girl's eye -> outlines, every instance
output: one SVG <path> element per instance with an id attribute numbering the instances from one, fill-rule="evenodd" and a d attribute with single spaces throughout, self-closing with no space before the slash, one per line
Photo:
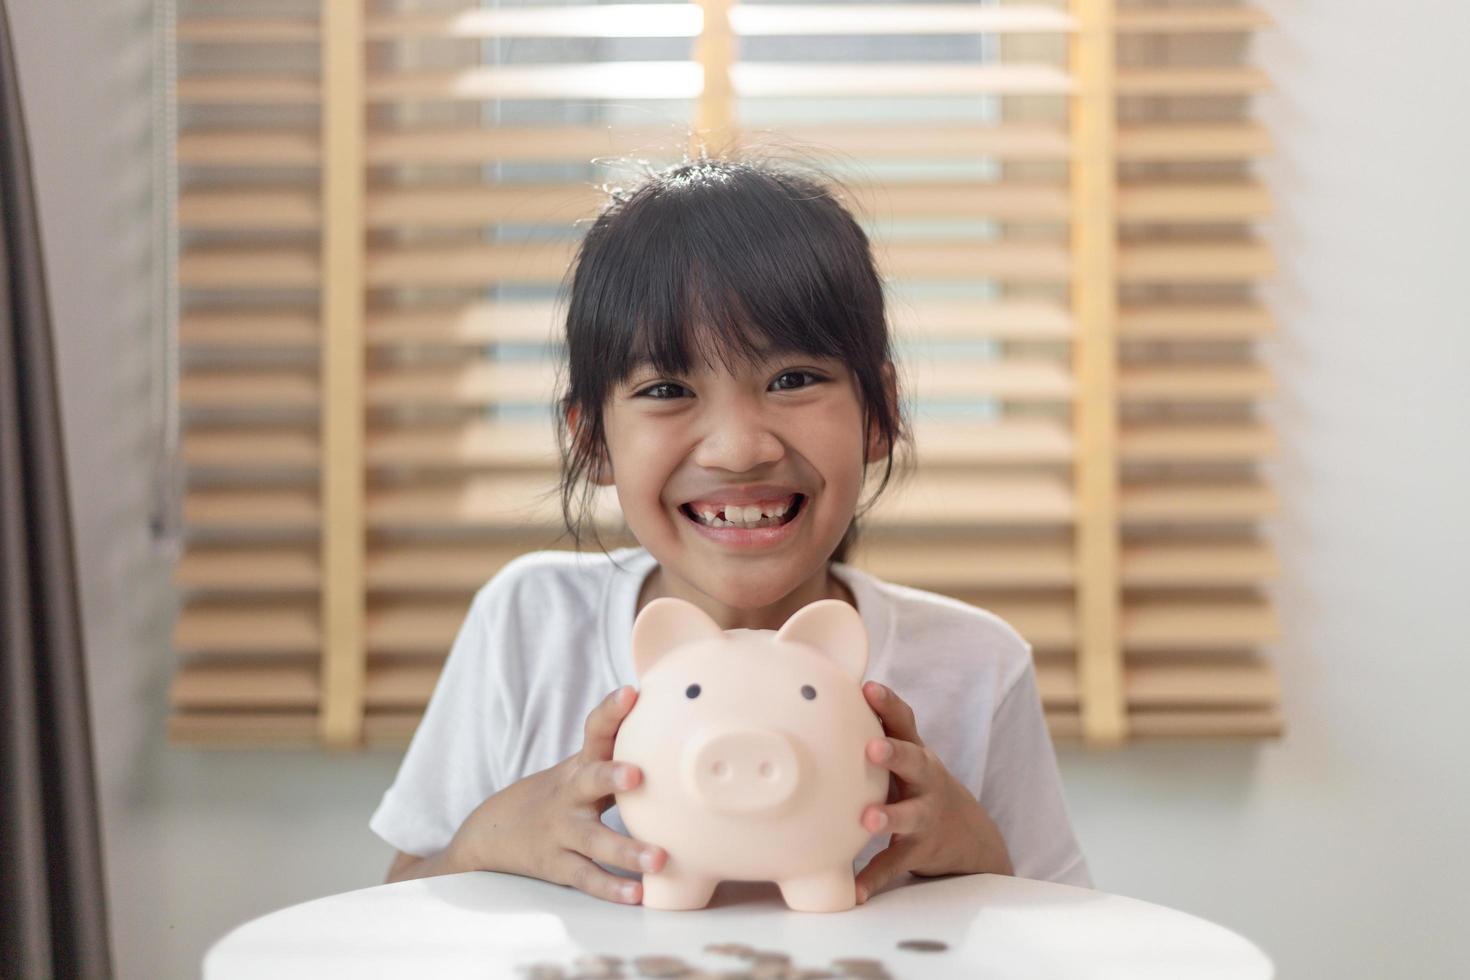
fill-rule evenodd
<path id="1" fill-rule="evenodd" d="M 801 689 L 801 693 L 804 698 L 808 700 L 815 700 L 817 692 L 812 685 L 803 685 Z"/>
<path id="2" fill-rule="evenodd" d="M 688 391 L 683 386 L 672 382 L 659 382 L 644 389 L 638 393 L 638 397 L 649 397 L 655 400 L 667 400 L 681 397 Z"/>
<path id="3" fill-rule="evenodd" d="M 793 370 L 784 372 L 772 382 L 772 386 L 778 390 L 794 390 L 809 386 L 822 380 L 820 377 L 808 371 Z"/>
<path id="4" fill-rule="evenodd" d="M 687 698 L 692 699 L 697 698 L 701 692 L 701 688 L 699 684 L 695 683 L 688 686 L 685 693 Z"/>

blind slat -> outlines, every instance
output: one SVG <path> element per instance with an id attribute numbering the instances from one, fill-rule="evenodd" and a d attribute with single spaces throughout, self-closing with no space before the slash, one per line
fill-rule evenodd
<path id="1" fill-rule="evenodd" d="M 1275 436 L 1268 426 L 1260 422 L 1232 424 L 1196 424 L 1169 422 L 1148 422 L 1125 425 L 1120 432 L 1120 452 L 1124 461 L 1131 463 L 1244 461 L 1263 458 L 1272 455 L 1277 447 Z"/>
<path id="2" fill-rule="evenodd" d="M 278 75 L 261 72 L 244 74 L 227 74 L 186 76 L 178 78 L 175 93 L 179 106 L 204 105 L 314 105 L 320 100 L 320 83 L 316 77 L 304 75 Z"/>
<path id="3" fill-rule="evenodd" d="M 1063 11 L 1045 6 L 1019 6 L 1001 7 L 977 4 L 797 4 L 785 5 L 740 3 L 730 9 L 730 24 L 737 34 L 752 36 L 779 35 L 784 36 L 805 35 L 892 34 L 1046 33 L 1069 32 L 1076 26 L 1073 18 Z"/>
<path id="4" fill-rule="evenodd" d="M 1123 584 L 1131 588 L 1183 588 L 1248 586 L 1274 578 L 1280 569 L 1271 547 L 1257 540 L 1245 543 L 1186 543 L 1168 542 L 1130 545 L 1123 550 L 1120 566 Z"/>
<path id="5" fill-rule="evenodd" d="M 180 42 L 199 43 L 255 43 L 316 42 L 319 37 L 319 26 L 316 19 L 307 17 L 259 17 L 232 16 L 228 17 L 185 17 L 178 20 L 175 27 L 175 36 Z"/>
<path id="6" fill-rule="evenodd" d="M 1207 341 L 1250 339 L 1270 333 L 1275 329 L 1274 319 L 1265 308 L 1255 303 L 1209 304 L 1184 305 L 1157 303 L 1148 305 L 1122 306 L 1119 315 L 1119 334 L 1125 340 L 1182 340 Z"/>
<path id="7" fill-rule="evenodd" d="M 1272 641 L 1279 635 L 1275 614 L 1265 600 L 1199 602 L 1186 600 L 1156 601 L 1147 603 L 1125 602 L 1122 621 L 1124 644 L 1129 651 L 1162 651 L 1166 652 L 1246 649 Z"/>
<path id="8" fill-rule="evenodd" d="M 1186 123 L 1147 124 L 1137 123 L 1119 126 L 1116 150 L 1119 160 L 1128 162 L 1159 161 L 1236 160 L 1264 156 L 1271 152 L 1272 144 L 1268 131 L 1261 125 L 1250 122 L 1208 124 Z"/>
<path id="9" fill-rule="evenodd" d="M 1228 243 L 1172 241 L 1146 244 L 1126 244 L 1119 250 L 1118 271 L 1120 280 L 1126 284 L 1148 283 L 1217 282 L 1246 282 L 1270 276 L 1275 272 L 1274 254 L 1269 246 L 1259 242 Z"/>
<path id="10" fill-rule="evenodd" d="M 560 281 L 575 249 L 575 242 L 558 240 L 538 242 L 532 245 L 519 245 L 511 243 L 426 246 L 381 247 L 367 252 L 366 279 L 369 288 L 404 288 L 436 286 L 478 288 L 501 282 L 555 284 Z"/>
<path id="11" fill-rule="evenodd" d="M 700 64 L 686 61 L 645 62 L 628 61 L 611 63 L 510 65 L 470 68 L 447 72 L 408 72 L 369 75 L 365 89 L 369 102 L 448 101 L 506 99 L 635 99 L 661 100 L 698 98 L 704 84 Z"/>
<path id="12" fill-rule="evenodd" d="M 696 37 L 704 20 L 699 5 L 690 3 L 648 4 L 627 4 L 546 6 L 417 13 L 383 14 L 367 18 L 366 33 L 370 40 L 398 40 L 408 38 L 447 39 L 475 39 L 540 37 L 577 38 L 632 37 Z"/>
<path id="13" fill-rule="evenodd" d="M 974 535 L 937 540 L 896 538 L 878 530 L 870 532 L 857 549 L 852 563 L 884 578 L 908 583 L 914 587 L 940 591 L 992 588 L 1068 587 L 1075 580 L 1071 544 L 1046 541 L 1023 543 L 977 539 Z"/>
<path id="14" fill-rule="evenodd" d="M 1275 708 L 1252 711 L 1227 710 L 1213 711 L 1132 711 L 1129 716 L 1130 734 L 1142 738 L 1158 737 L 1177 738 L 1182 736 L 1205 737 L 1278 737 L 1282 732 L 1285 724 L 1279 712 Z"/>
<path id="15" fill-rule="evenodd" d="M 1178 364 L 1162 364 L 1145 367 L 1124 367 L 1119 374 L 1119 391 L 1124 401 L 1237 401 L 1252 400 L 1274 391 L 1274 381 L 1270 370 L 1262 365 L 1252 363 L 1197 366 Z"/>
<path id="16" fill-rule="evenodd" d="M 1043 64 L 979 64 L 975 65 L 872 63 L 867 64 L 833 63 L 814 64 L 739 62 L 730 69 L 736 95 L 749 98 L 904 96 L 1005 95 L 1068 95 L 1073 89 L 1072 81 L 1066 72 Z"/>
<path id="17" fill-rule="evenodd" d="M 1118 196 L 1119 215 L 1122 220 L 1134 222 L 1181 223 L 1244 222 L 1267 216 L 1272 210 L 1271 196 L 1264 186 L 1253 180 L 1235 183 L 1191 184 L 1125 184 L 1119 187 Z"/>
<path id="18" fill-rule="evenodd" d="M 1166 483 L 1142 483 L 1125 486 L 1120 493 L 1120 511 L 1124 520 L 1154 522 L 1199 524 L 1221 522 L 1255 521 L 1274 513 L 1277 508 L 1277 497 L 1270 488 L 1252 481 L 1224 481 L 1214 484 L 1193 485 L 1182 481 Z"/>
<path id="19" fill-rule="evenodd" d="M 176 674 L 171 692 L 172 704 L 181 709 L 260 707 L 271 709 L 315 708 L 320 698 L 321 683 L 314 667 L 285 664 L 259 664 L 236 666 L 211 664 L 186 666 Z"/>
<path id="20" fill-rule="evenodd" d="M 281 488 L 240 490 L 194 487 L 184 493 L 183 514 L 186 525 L 197 530 L 274 531 L 302 532 L 316 530 L 320 517 L 319 497 L 315 492 L 296 488 Z"/>
<path id="21" fill-rule="evenodd" d="M 1060 244 L 1032 243 L 1023 241 L 996 243 L 961 241 L 892 241 L 876 250 L 880 270 L 886 275 L 912 282 L 983 279 L 987 278 L 1033 282 L 1064 282 L 1070 277 L 1071 269 L 1067 247 Z"/>
<path id="22" fill-rule="evenodd" d="M 1120 33 L 1233 33 L 1246 32 L 1270 26 L 1273 20 L 1266 12 L 1252 5 L 1241 4 L 1214 6 L 1157 7 L 1124 6 L 1119 8 L 1115 16 L 1116 30 Z"/>
<path id="23" fill-rule="evenodd" d="M 895 123 L 860 125 L 799 122 L 782 128 L 781 132 L 796 141 L 840 154 L 877 159 L 958 159 L 993 158 L 1011 160 L 1062 160 L 1070 155 L 1070 135 L 1063 127 L 1041 123 L 1007 122 L 979 125 L 937 121 L 924 126 Z"/>
<path id="24" fill-rule="evenodd" d="M 296 547 L 246 546 L 234 545 L 214 548 L 195 547 L 186 551 L 175 565 L 173 579 L 175 586 L 187 592 L 281 593 L 314 591 L 319 587 L 321 574 L 320 556 L 315 549 Z"/>
<path id="25" fill-rule="evenodd" d="M 1126 97 L 1236 97 L 1250 95 L 1269 90 L 1271 86 L 1269 77 L 1259 69 L 1248 67 L 1197 68 L 1193 67 L 1119 68 L 1116 80 L 1116 94 Z"/>
<path id="26" fill-rule="evenodd" d="M 276 289 L 315 288 L 319 283 L 321 272 L 321 258 L 318 250 L 298 247 L 201 247 L 182 250 L 178 262 L 178 280 L 181 288 L 220 289 Z"/>
<path id="27" fill-rule="evenodd" d="M 243 310 L 189 311 L 180 315 L 179 338 L 181 347 L 187 350 L 229 350 L 278 348 L 316 351 L 320 340 L 320 318 L 317 309 L 287 309 L 260 312 Z"/>
<path id="28" fill-rule="evenodd" d="M 174 633 L 174 646 L 181 651 L 220 654 L 313 654 L 318 651 L 322 640 L 319 616 L 315 606 L 292 604 L 229 606 L 195 604 L 181 611 Z"/>

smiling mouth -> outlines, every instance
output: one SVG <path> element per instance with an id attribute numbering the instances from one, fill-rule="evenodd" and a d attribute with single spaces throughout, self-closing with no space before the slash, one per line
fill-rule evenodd
<path id="1" fill-rule="evenodd" d="M 785 507 L 783 512 L 775 514 L 760 513 L 753 516 L 749 513 L 755 507 L 743 508 L 737 505 L 733 507 L 706 508 L 704 514 L 696 513 L 688 502 L 679 506 L 679 510 L 686 518 L 702 526 L 711 528 L 754 529 L 783 526 L 793 521 L 804 505 L 806 498 L 804 494 L 796 493 Z"/>

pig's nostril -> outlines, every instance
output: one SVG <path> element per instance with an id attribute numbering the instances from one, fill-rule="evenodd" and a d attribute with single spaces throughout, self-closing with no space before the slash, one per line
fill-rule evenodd
<path id="1" fill-rule="evenodd" d="M 760 775 L 764 778 L 770 778 L 773 773 L 773 765 L 769 762 L 762 762 L 759 768 Z"/>
<path id="2" fill-rule="evenodd" d="M 727 777 L 728 773 L 728 765 L 723 761 L 716 761 L 712 767 L 712 771 L 715 777 L 723 779 Z"/>

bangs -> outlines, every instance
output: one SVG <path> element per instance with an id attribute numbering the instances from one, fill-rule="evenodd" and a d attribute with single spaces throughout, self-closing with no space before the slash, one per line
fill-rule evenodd
<path id="1" fill-rule="evenodd" d="M 695 370 L 721 367 L 730 372 L 782 354 L 803 354 L 814 357 L 840 357 L 843 349 L 840 335 L 829 329 L 811 328 L 822 323 L 816 310 L 804 309 L 799 297 L 812 291 L 798 289 L 799 283 L 773 283 L 767 301 L 756 308 L 729 283 L 698 276 L 683 281 L 690 285 L 673 305 L 653 302 L 633 314 L 626 344 L 620 344 L 607 369 L 610 382 L 617 385 L 644 363 L 660 374 L 683 376 Z"/>
<path id="2" fill-rule="evenodd" d="M 642 363 L 671 376 L 720 365 L 729 370 L 781 353 L 798 353 L 818 357 L 844 357 L 865 333 L 853 299 L 872 291 L 867 242 L 855 242 L 848 219 L 798 186 L 788 186 L 767 176 L 722 172 L 717 177 L 696 175 L 662 188 L 661 194 L 625 201 L 617 234 L 585 243 L 598 254 L 583 258 L 581 269 L 596 268 L 599 281 L 585 295 L 596 295 L 596 304 L 569 318 L 569 344 L 596 339 L 603 392 L 623 381 Z"/>

